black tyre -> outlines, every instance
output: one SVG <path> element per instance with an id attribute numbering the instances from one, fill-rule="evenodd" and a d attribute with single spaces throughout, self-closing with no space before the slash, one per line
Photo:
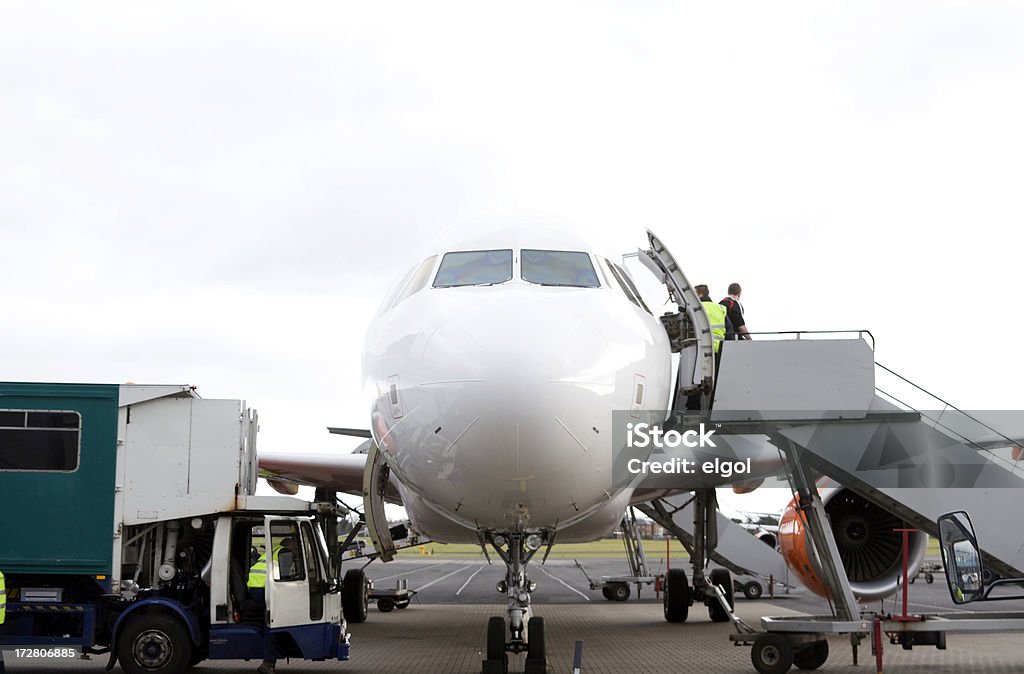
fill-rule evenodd
<path id="1" fill-rule="evenodd" d="M 395 602 L 395 608 L 400 609 L 398 610 L 404 609 L 408 607 L 410 602 L 409 600 L 404 600 L 400 601 Z"/>
<path id="2" fill-rule="evenodd" d="M 613 601 L 613 597 L 610 591 L 610 587 L 604 584 L 601 589 L 603 595 L 606 600 Z"/>
<path id="3" fill-rule="evenodd" d="M 754 667 L 760 674 L 783 674 L 789 670 L 793 663 L 793 652 L 789 643 L 781 635 L 768 633 L 762 635 L 755 640 L 751 650 L 751 660 Z"/>
<path id="4" fill-rule="evenodd" d="M 758 581 L 752 581 L 743 587 L 743 593 L 746 598 L 750 600 L 756 600 L 761 598 L 763 594 L 763 588 Z"/>
<path id="5" fill-rule="evenodd" d="M 387 597 L 381 597 L 377 602 L 377 606 L 379 611 L 386 613 L 391 611 L 397 606 L 393 598 Z"/>
<path id="6" fill-rule="evenodd" d="M 122 669 L 128 674 L 179 674 L 189 667 L 192 656 L 193 644 L 186 628 L 178 619 L 165 614 L 151 613 L 137 615 L 125 625 L 118 640 L 118 659 Z"/>
<path id="7" fill-rule="evenodd" d="M 663 609 L 666 622 L 685 622 L 688 616 L 690 600 L 690 590 L 687 577 L 683 569 L 670 569 L 666 576 L 663 598 Z"/>
<path id="8" fill-rule="evenodd" d="M 829 654 L 828 642 L 825 640 L 819 640 L 795 652 L 793 656 L 793 663 L 798 669 L 809 670 L 817 669 L 825 663 Z"/>
<path id="9" fill-rule="evenodd" d="M 708 598 L 708 607 L 710 619 L 714 622 L 729 622 L 731 618 L 728 612 L 724 609 L 714 593 L 709 591 Z M 712 585 L 720 586 L 724 589 L 733 587 L 733 583 L 731 574 L 727 569 L 717 568 L 712 570 L 709 576 L 709 583 Z M 730 608 L 734 608 L 735 604 L 734 594 L 726 590 L 725 595 Z"/>
<path id="10" fill-rule="evenodd" d="M 342 597 L 343 613 L 347 622 L 352 624 L 363 623 L 367 618 L 368 600 L 368 585 L 365 573 L 362 569 L 351 569 L 346 572 L 343 580 Z"/>
<path id="11" fill-rule="evenodd" d="M 208 658 L 208 652 L 193 646 L 192 652 L 189 663 L 188 669 L 191 669 Z"/>
<path id="12" fill-rule="evenodd" d="M 530 639 L 526 643 L 526 662 L 532 661 L 536 661 L 543 664 L 547 670 L 548 662 L 547 648 L 544 642 L 544 618 L 530 618 L 528 623 L 526 623 L 526 636 Z"/>
<path id="13" fill-rule="evenodd" d="M 931 573 L 926 573 L 925 575 L 925 579 L 926 583 L 931 584 L 934 582 L 934 575 Z"/>
<path id="14" fill-rule="evenodd" d="M 489 671 L 493 671 L 496 664 L 501 671 L 507 671 L 507 657 L 505 649 L 506 628 L 505 623 L 505 619 L 501 617 L 491 617 L 488 621 L 487 627 L 486 650 L 487 659 L 485 665 L 490 664 Z"/>
<path id="15" fill-rule="evenodd" d="M 631 594 L 631 589 L 627 583 L 614 583 L 609 586 L 609 593 L 614 601 L 618 601 L 622 602 L 628 600 Z"/>

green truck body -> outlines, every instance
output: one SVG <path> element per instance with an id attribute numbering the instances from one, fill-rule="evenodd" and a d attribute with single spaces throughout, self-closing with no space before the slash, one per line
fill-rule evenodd
<path id="1" fill-rule="evenodd" d="M 61 574 L 110 575 L 112 564 L 119 386 L 114 385 L 17 383 L 0 382 L 0 472 L 0 559 L 0 568 L 7 574 Z"/>

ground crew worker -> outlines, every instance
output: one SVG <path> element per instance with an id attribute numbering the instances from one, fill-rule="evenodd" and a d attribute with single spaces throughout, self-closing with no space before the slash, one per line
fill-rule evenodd
<path id="1" fill-rule="evenodd" d="M 275 567 L 284 570 L 279 572 L 279 578 L 288 579 L 293 573 L 292 567 L 295 559 L 296 545 L 293 538 L 288 537 L 281 540 L 279 544 L 273 547 L 272 556 Z M 267 573 L 266 552 L 264 551 L 250 569 L 247 585 L 252 596 L 252 590 L 264 590 L 267 582 Z"/>
<path id="2" fill-rule="evenodd" d="M 716 372 L 719 359 L 721 346 L 727 332 L 727 311 L 726 307 L 711 301 L 709 289 L 707 285 L 696 285 L 695 289 L 709 319 L 711 327 L 716 358 Z"/>
<path id="3" fill-rule="evenodd" d="M 275 567 L 279 570 L 277 578 L 284 580 L 289 579 L 295 575 L 293 566 L 297 558 L 297 545 L 294 538 L 286 537 L 272 548 L 272 559 Z M 267 555 L 264 551 L 250 569 L 247 586 L 251 598 L 266 605 L 265 592 L 267 580 Z M 257 674 L 273 674 L 276 670 L 276 662 L 279 656 L 277 643 L 268 623 L 265 627 L 263 662 L 257 670 Z M 264 607 L 264 616 L 268 613 Z"/>
<path id="4" fill-rule="evenodd" d="M 715 379 L 716 383 L 721 360 L 721 347 L 727 331 L 731 329 L 728 319 L 726 308 L 711 301 L 708 286 L 702 284 L 694 287 L 695 290 L 709 320 L 712 334 L 715 358 Z M 688 395 L 686 409 L 691 410 L 701 410 L 701 394 Z"/>
<path id="5" fill-rule="evenodd" d="M 719 302 L 727 311 L 727 315 L 733 327 L 727 332 L 726 340 L 752 340 L 752 337 L 745 323 L 743 305 L 739 302 L 742 289 L 739 283 L 731 283 L 728 288 L 728 296 Z"/>
<path id="6" fill-rule="evenodd" d="M 3 626 L 5 622 L 6 614 L 6 591 L 4 574 L 0 570 L 0 638 L 2 638 L 3 632 Z M 2 649 L 0 649 L 0 674 L 5 673 L 5 668 Z"/>

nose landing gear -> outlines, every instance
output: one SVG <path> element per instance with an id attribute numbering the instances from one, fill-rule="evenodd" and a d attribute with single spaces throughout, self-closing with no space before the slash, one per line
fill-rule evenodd
<path id="1" fill-rule="evenodd" d="M 487 624 L 486 647 L 486 658 L 482 664 L 482 673 L 487 674 L 503 674 L 508 671 L 508 653 L 518 654 L 525 652 L 527 656 L 524 670 L 525 674 L 547 674 L 543 617 L 530 617 L 531 594 L 537 585 L 528 579 L 525 571 L 526 565 L 546 542 L 550 548 L 551 537 L 545 532 L 526 533 L 518 532 L 486 532 L 482 535 L 506 565 L 506 578 L 498 583 L 497 591 L 507 596 L 508 632 L 505 617 L 491 617 Z M 506 634 L 510 637 L 506 642 Z"/>

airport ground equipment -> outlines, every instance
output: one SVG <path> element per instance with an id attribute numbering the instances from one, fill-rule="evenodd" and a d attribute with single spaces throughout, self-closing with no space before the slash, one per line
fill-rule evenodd
<path id="1" fill-rule="evenodd" d="M 910 578 L 909 583 L 913 584 L 917 578 L 923 578 L 925 582 L 929 584 L 933 583 L 936 575 L 944 572 L 943 564 L 932 562 L 923 562 L 915 576 Z"/>
<path id="2" fill-rule="evenodd" d="M 378 610 L 385 613 L 390 612 L 395 609 L 404 609 L 408 607 L 412 599 L 418 592 L 414 590 L 409 590 L 407 580 L 405 579 L 399 579 L 395 588 L 389 588 L 379 589 L 372 587 L 368 595 L 369 600 L 376 601 Z"/>
<path id="3" fill-rule="evenodd" d="M 69 647 L 90 654 L 106 653 L 126 671 L 177 674 L 205 659 L 262 659 L 266 620 L 283 657 L 310 659 L 348 659 L 349 642 L 342 610 L 342 592 L 365 604 L 365 588 L 339 582 L 326 540 L 335 540 L 340 511 L 332 501 L 311 503 L 286 496 L 255 496 L 257 415 L 240 400 L 202 400 L 190 386 L 164 386 L 1 383 L 0 390 L 0 564 L 8 584 L 7 619 L 2 644 L 6 647 Z M 249 569 L 262 558 L 267 570 L 263 601 L 248 585 Z"/>
<path id="4" fill-rule="evenodd" d="M 793 664 L 802 669 L 814 669 L 824 664 L 828 656 L 828 635 L 849 634 L 854 650 L 862 639 L 870 639 L 878 672 L 883 671 L 884 641 L 910 651 L 915 646 L 932 646 L 945 651 L 949 634 L 1024 632 L 1024 612 L 960 612 L 908 614 L 905 596 L 900 614 L 861 612 L 849 620 L 839 616 L 794 616 L 761 619 L 765 632 L 742 630 L 730 638 L 736 643 L 751 645 L 751 661 L 760 674 L 784 674 Z M 946 580 L 953 603 L 959 605 L 975 602 L 1022 599 L 1024 594 L 992 594 L 998 588 L 1012 586 L 1019 590 L 1024 578 L 1001 579 L 985 585 L 982 555 L 970 517 L 963 510 L 942 515 L 937 522 Z"/>
<path id="5" fill-rule="evenodd" d="M 792 578 L 788 567 L 778 551 L 750 533 L 747 529 L 726 517 L 719 510 L 714 513 L 715 520 L 716 544 L 706 552 L 710 561 L 729 570 L 736 576 L 746 577 L 745 586 L 755 579 L 759 580 L 762 591 L 773 581 L 777 587 L 798 588 L 798 581 Z M 694 508 L 695 496 L 692 492 L 654 499 L 637 507 L 681 542 L 692 556 L 694 550 Z"/>
<path id="6" fill-rule="evenodd" d="M 586 577 L 591 590 L 601 590 L 605 599 L 612 601 L 627 601 L 631 595 L 630 585 L 636 584 L 638 599 L 642 585 L 653 585 L 657 579 L 650 571 L 642 539 L 639 534 L 637 519 L 632 508 L 627 508 L 620 526 L 620 532 L 625 550 L 629 573 L 621 576 L 602 576 L 600 581 L 595 581 L 587 572 L 584 567 L 578 560 L 574 560 L 576 565 Z"/>

